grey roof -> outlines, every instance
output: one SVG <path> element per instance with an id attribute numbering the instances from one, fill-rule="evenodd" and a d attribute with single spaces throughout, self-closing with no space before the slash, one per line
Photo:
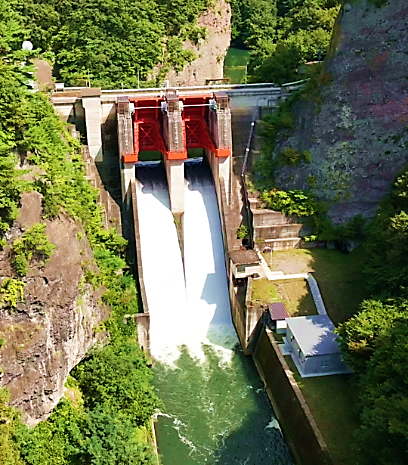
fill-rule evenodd
<path id="1" fill-rule="evenodd" d="M 233 262 L 237 265 L 245 265 L 258 264 L 260 263 L 260 259 L 257 254 L 254 250 L 240 250 L 236 251 L 233 251 L 229 252 L 230 257 Z"/>
<path id="2" fill-rule="evenodd" d="M 285 304 L 282 302 L 279 302 L 275 303 L 270 303 L 268 304 L 268 308 L 271 318 L 273 321 L 280 320 L 285 320 L 289 316 L 286 310 Z"/>
<path id="3" fill-rule="evenodd" d="M 306 316 L 290 318 L 287 318 L 287 325 L 295 338 L 300 348 L 305 356 L 320 355 L 326 355 L 340 352 L 340 349 L 336 341 L 337 336 L 334 332 L 335 326 L 327 315 L 314 315 L 312 316 Z"/>

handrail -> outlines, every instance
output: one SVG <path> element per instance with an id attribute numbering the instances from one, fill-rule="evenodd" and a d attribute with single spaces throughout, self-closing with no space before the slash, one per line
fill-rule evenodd
<path id="1" fill-rule="evenodd" d="M 250 231 L 249 237 L 250 247 L 253 248 L 253 236 L 252 225 L 250 219 L 250 212 L 246 181 L 245 175 L 247 170 L 248 157 L 251 149 L 252 141 L 254 134 L 255 127 L 260 107 L 257 105 L 255 109 L 251 124 L 248 140 L 245 151 L 244 158 L 241 170 L 241 179 L 243 190 L 244 199 L 244 203 Z"/>
<path id="2" fill-rule="evenodd" d="M 283 87 L 287 87 L 293 85 L 299 85 L 307 80 L 302 80 L 284 84 L 281 86 L 277 86 L 273 83 L 261 83 L 239 84 L 219 84 L 207 86 L 166 87 L 146 88 L 132 89 L 109 89 L 101 90 L 101 94 L 113 94 L 140 93 L 159 92 L 163 92 L 169 89 L 174 89 L 180 92 L 187 92 L 193 90 L 202 90 L 211 91 L 212 89 L 239 90 L 244 90 L 248 88 L 254 89 L 259 88 L 259 89 L 266 88 L 279 90 Z M 89 88 L 85 87 L 65 87 L 59 93 L 78 91 Z"/>

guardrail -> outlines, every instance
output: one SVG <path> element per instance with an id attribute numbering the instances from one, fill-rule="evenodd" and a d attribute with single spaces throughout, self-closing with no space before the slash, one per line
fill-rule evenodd
<path id="1" fill-rule="evenodd" d="M 273 83 L 263 83 L 241 84 L 220 84 L 208 86 L 167 87 L 146 88 L 132 89 L 101 90 L 102 95 L 122 94 L 135 93 L 151 93 L 164 92 L 169 89 L 176 90 L 179 92 L 202 91 L 223 90 L 227 90 L 266 89 L 279 91 L 283 88 L 299 85 L 305 82 L 305 80 L 298 81 L 284 84 L 281 86 L 277 86 Z M 80 91 L 84 89 L 89 89 L 86 87 L 68 87 L 59 91 L 59 93 Z"/>
<path id="2" fill-rule="evenodd" d="M 258 118 L 260 106 L 256 106 L 255 109 L 251 124 L 248 140 L 245 151 L 244 158 L 241 170 L 241 180 L 243 188 L 244 204 L 247 218 L 247 222 L 249 226 L 250 231 L 249 238 L 250 246 L 252 249 L 254 245 L 253 240 L 253 230 L 250 218 L 250 211 L 246 181 L 246 176 L 248 157 L 251 149 L 252 141 L 254 135 L 255 127 Z"/>

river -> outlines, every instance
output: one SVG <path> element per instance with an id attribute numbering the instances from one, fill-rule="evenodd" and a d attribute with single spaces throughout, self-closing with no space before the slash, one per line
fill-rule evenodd
<path id="1" fill-rule="evenodd" d="M 247 66 L 249 62 L 251 52 L 247 50 L 230 47 L 227 52 L 224 62 L 224 77 L 230 78 L 232 84 L 237 84 L 246 83 L 247 77 Z"/>
<path id="2" fill-rule="evenodd" d="M 173 218 L 170 211 L 163 165 L 137 169 L 137 176 L 142 185 L 138 195 L 138 205 L 144 280 L 151 318 L 151 345 L 155 386 L 165 408 L 159 413 L 156 428 L 159 450 L 164 465 L 222 464 L 263 465 L 292 465 L 290 454 L 251 358 L 244 356 L 240 348 L 231 319 L 220 222 L 215 192 L 209 168 L 200 160 L 186 162 L 184 236 L 185 276 Z"/>

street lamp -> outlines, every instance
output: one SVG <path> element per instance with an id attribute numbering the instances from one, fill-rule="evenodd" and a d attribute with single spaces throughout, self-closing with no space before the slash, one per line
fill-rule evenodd
<path id="1" fill-rule="evenodd" d="M 29 41 L 24 41 L 22 45 L 22 50 L 29 51 L 33 50 L 33 44 Z"/>

